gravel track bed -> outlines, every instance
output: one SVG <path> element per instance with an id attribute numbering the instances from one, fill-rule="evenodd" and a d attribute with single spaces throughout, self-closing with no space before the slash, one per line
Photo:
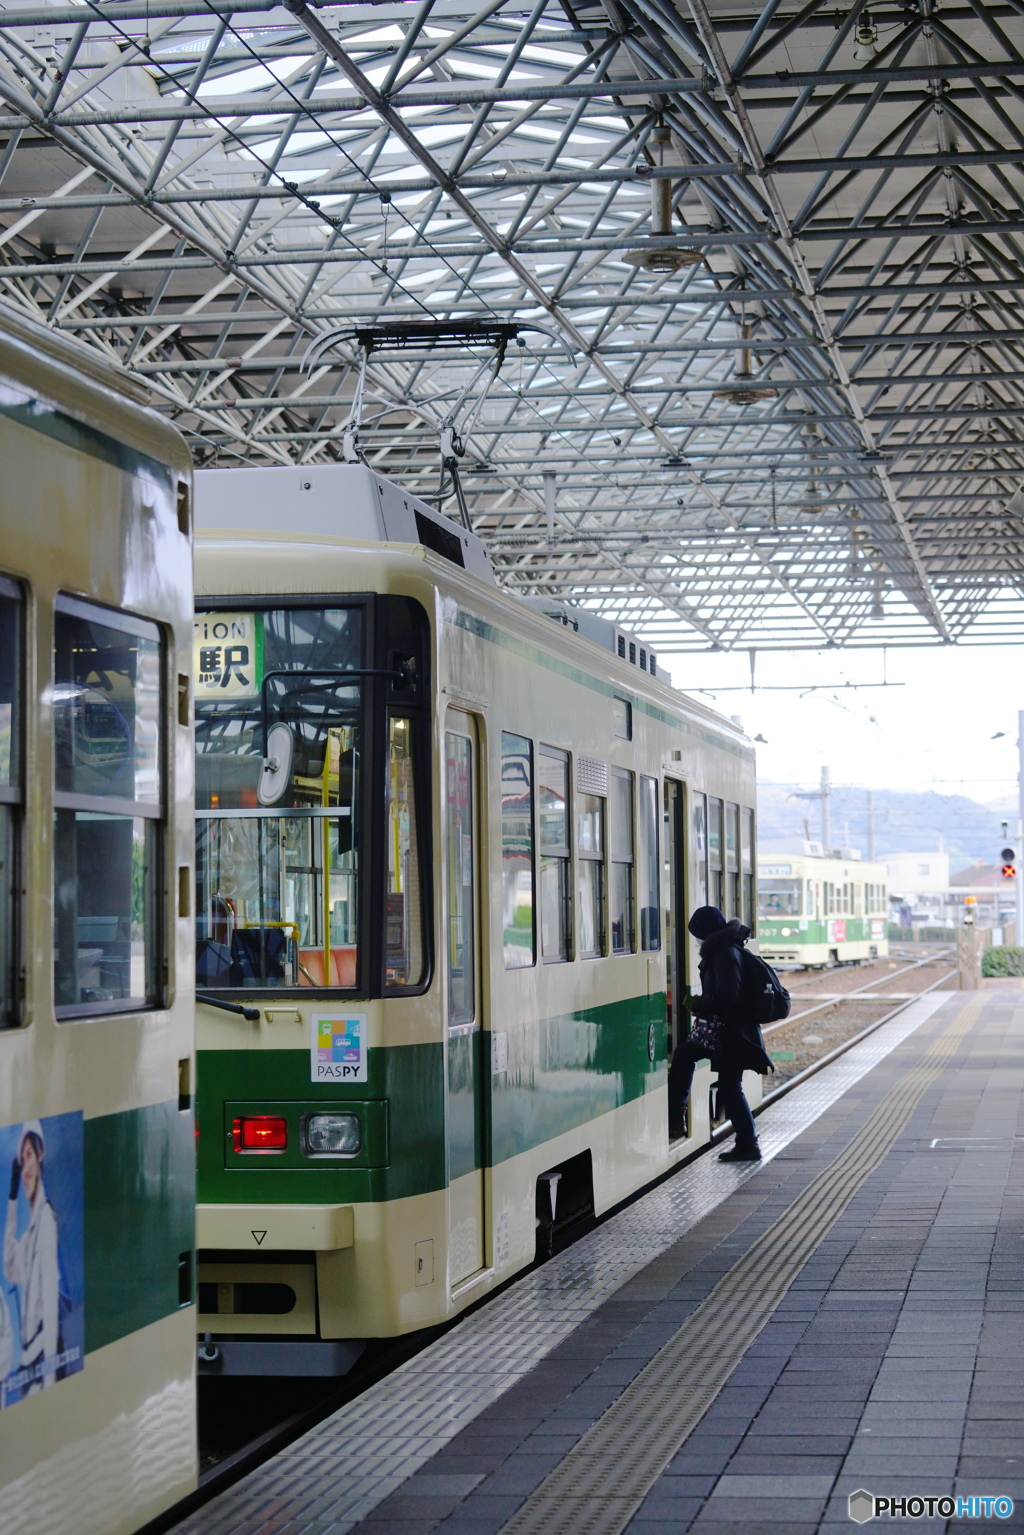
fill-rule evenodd
<path id="1" fill-rule="evenodd" d="M 775 1064 L 775 1072 L 763 1079 L 766 1092 L 789 1080 L 893 1010 L 896 1005 L 884 992 L 878 997 L 866 996 L 842 1000 L 808 1017 L 790 1020 L 766 1035 L 766 1047 Z M 947 959 L 936 959 L 935 963 L 899 976 L 893 986 L 901 992 L 918 994 L 951 971 L 952 965 Z M 795 1010 L 801 1010 L 800 992 L 794 992 Z M 861 968 L 859 985 L 867 980 Z M 829 985 L 821 990 L 839 990 Z M 886 972 L 877 978 L 883 983 Z M 809 996 L 806 1004 L 814 1005 Z"/>

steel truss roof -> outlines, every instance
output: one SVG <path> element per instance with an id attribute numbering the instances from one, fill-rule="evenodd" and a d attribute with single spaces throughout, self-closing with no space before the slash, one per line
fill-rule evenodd
<path id="1" fill-rule="evenodd" d="M 594 605 L 665 650 L 1018 640 L 1024 632 L 1024 521 L 1007 504 L 1024 477 L 1024 9 L 1018 0 L 830 5 L 783 0 L 416 0 L 310 6 L 304 0 L 91 0 L 0 10 L 0 294 L 133 369 L 188 436 L 200 464 L 308 464 L 338 459 L 362 356 L 355 331 L 398 319 L 543 324 L 509 347 L 462 464 L 469 509 L 507 587 Z M 368 360 L 359 440 L 368 462 L 424 495 L 439 484 L 438 428 L 486 351 L 375 346 Z M 304 370 L 308 345 L 331 327 L 352 330 Z M 672 224 L 655 223 L 653 188 L 668 181 Z"/>

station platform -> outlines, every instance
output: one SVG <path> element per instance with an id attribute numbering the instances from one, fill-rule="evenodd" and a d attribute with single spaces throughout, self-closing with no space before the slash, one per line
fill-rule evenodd
<path id="1" fill-rule="evenodd" d="M 929 1527 L 953 1529 L 986 1514 L 1001 1528 L 1024 1529 L 1024 994 L 1008 990 L 926 995 L 764 1111 L 758 1120 L 764 1162 L 728 1166 L 704 1155 L 521 1281 L 179 1526 L 181 1535 L 467 1535 L 684 1535 L 831 1532 L 856 1528 L 848 1496 L 933 1500 Z M 948 1507 L 945 1498 L 1005 1500 Z M 862 1498 L 853 1505 L 857 1521 L 874 1512 Z"/>

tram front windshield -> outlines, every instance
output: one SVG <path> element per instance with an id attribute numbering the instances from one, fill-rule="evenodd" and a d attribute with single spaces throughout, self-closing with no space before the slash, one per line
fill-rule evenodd
<path id="1" fill-rule="evenodd" d="M 759 915 L 766 918 L 800 915 L 801 895 L 801 880 L 796 878 L 760 877 L 758 885 L 758 905 Z"/>
<path id="2" fill-rule="evenodd" d="M 348 987 L 356 985 L 359 944 L 358 829 L 365 680 L 357 674 L 363 666 L 363 609 L 341 608 L 329 610 L 292 609 L 198 613 L 196 623 L 197 984 L 202 988 Z"/>

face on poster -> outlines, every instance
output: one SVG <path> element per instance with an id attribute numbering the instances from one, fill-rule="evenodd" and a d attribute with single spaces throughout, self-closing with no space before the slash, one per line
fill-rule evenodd
<path id="1" fill-rule="evenodd" d="M 76 1112 L 0 1127 L 0 1188 L 6 1187 L 2 1261 L 0 1265 L 0 1408 L 8 1408 L 84 1367 L 84 1262 L 83 1115 Z"/>

